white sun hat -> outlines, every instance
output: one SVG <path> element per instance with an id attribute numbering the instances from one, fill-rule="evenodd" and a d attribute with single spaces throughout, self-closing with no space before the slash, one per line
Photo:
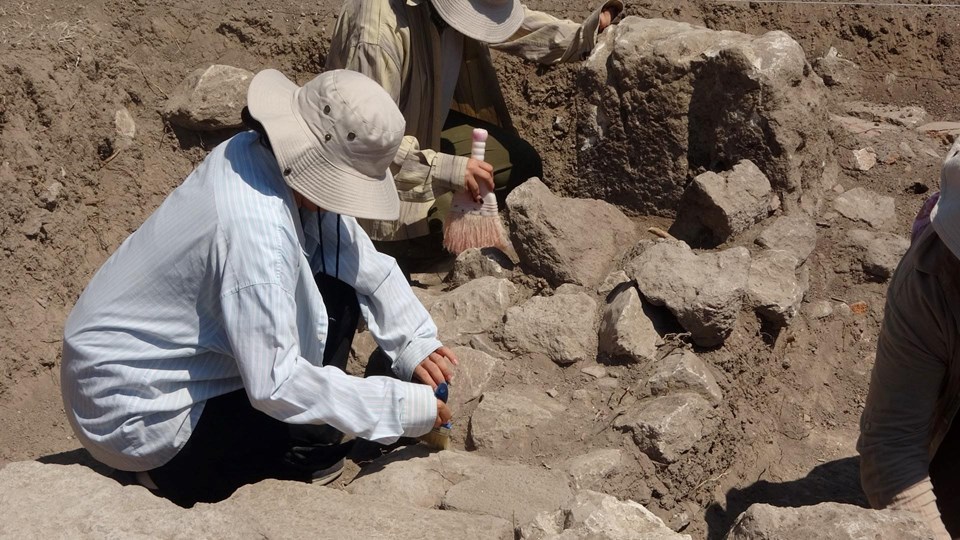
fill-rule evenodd
<path id="1" fill-rule="evenodd" d="M 506 41 L 518 31 L 524 19 L 523 7 L 519 1 L 515 0 L 430 0 L 432 7 L 443 20 L 456 30 L 466 36 L 484 43 L 500 43 Z"/>
<path id="2" fill-rule="evenodd" d="M 942 167 L 940 193 L 939 201 L 931 213 L 931 223 L 941 239 L 955 256 L 960 258 L 960 140 L 957 140 L 949 151 Z"/>
<path id="3" fill-rule="evenodd" d="M 257 74 L 251 82 L 247 96 L 250 115 L 263 125 L 286 182 L 292 188 L 322 209 L 353 217 L 391 221 L 399 218 L 399 200 L 390 167 L 404 135 L 405 120 L 390 95 L 371 79 L 355 71 L 337 70 L 326 72 L 300 87 L 275 70 L 269 69 Z"/>

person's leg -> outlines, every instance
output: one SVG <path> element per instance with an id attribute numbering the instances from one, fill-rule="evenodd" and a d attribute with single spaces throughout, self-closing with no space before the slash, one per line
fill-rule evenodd
<path id="1" fill-rule="evenodd" d="M 286 449 L 285 445 L 287 426 L 252 407 L 243 389 L 207 400 L 200 419 L 186 444 L 170 462 L 148 472 L 150 478 L 157 486 L 161 495 L 182 506 L 189 507 L 198 502 L 216 502 L 226 498 L 241 486 L 268 478 L 272 463 L 276 463 Z"/>
<path id="2" fill-rule="evenodd" d="M 938 449 L 937 453 L 931 463 L 929 470 L 942 520 L 951 536 L 955 538 L 960 537 L 960 461 L 957 457 L 960 450 L 960 422 L 954 420 L 952 427 Z"/>
<path id="3" fill-rule="evenodd" d="M 489 135 L 486 143 L 484 160 L 493 166 L 498 202 L 502 207 L 509 192 L 532 177 L 543 177 L 542 161 L 537 151 L 526 141 L 515 134 L 500 127 L 478 119 L 470 117 L 456 111 L 451 111 L 441 135 L 441 152 L 463 156 L 470 156 L 472 148 L 472 133 L 474 128 L 481 128 L 487 130 Z"/>

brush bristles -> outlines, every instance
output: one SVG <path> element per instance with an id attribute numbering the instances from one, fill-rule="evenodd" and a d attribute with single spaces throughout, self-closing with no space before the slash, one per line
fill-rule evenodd
<path id="1" fill-rule="evenodd" d="M 485 216 L 474 213 L 461 214 L 454 212 L 449 212 L 444 224 L 444 247 L 453 254 L 458 255 L 468 249 L 494 247 L 504 250 L 506 249 L 506 234 L 499 215 Z"/>
<path id="2" fill-rule="evenodd" d="M 430 447 L 439 450 L 446 450 L 450 448 L 450 427 L 442 426 L 441 427 L 435 428 L 425 435 L 420 437 L 420 441 L 426 444 Z"/>

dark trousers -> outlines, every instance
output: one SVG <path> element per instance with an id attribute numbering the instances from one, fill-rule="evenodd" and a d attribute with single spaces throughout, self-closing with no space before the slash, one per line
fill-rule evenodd
<path id="1" fill-rule="evenodd" d="M 189 507 L 198 502 L 216 502 L 226 498 L 241 486 L 269 478 L 310 481 L 314 472 L 340 460 L 349 449 L 349 445 L 341 444 L 342 434 L 328 425 L 289 425 L 253 408 L 244 389 L 207 400 L 202 414 L 187 443 L 169 463 L 148 472 L 162 495 L 178 505 Z M 317 274 L 317 284 L 330 317 L 323 363 L 344 369 L 360 317 L 360 310 L 354 289 L 326 274 Z"/>
<path id="2" fill-rule="evenodd" d="M 937 453 L 931 463 L 929 470 L 942 520 L 951 536 L 955 538 L 960 537 L 960 420 L 955 419 L 950 430 L 938 449 Z"/>

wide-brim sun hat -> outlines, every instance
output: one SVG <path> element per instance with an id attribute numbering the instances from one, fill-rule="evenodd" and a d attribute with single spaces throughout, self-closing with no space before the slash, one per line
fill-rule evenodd
<path id="1" fill-rule="evenodd" d="M 942 167 L 939 199 L 931 214 L 931 224 L 937 232 L 940 238 L 956 258 L 960 258 L 960 140 L 957 140 L 949 151 Z"/>
<path id="2" fill-rule="evenodd" d="M 276 70 L 268 69 L 257 74 L 251 82 L 247 96 L 250 115 L 263 125 L 285 181 L 293 189 L 324 210 L 358 218 L 392 221 L 399 219 L 399 200 L 390 167 L 404 135 L 405 120 L 390 95 L 373 80 L 357 72 L 342 70 L 325 72 L 301 87 Z"/>
<path id="3" fill-rule="evenodd" d="M 506 41 L 518 31 L 524 19 L 523 7 L 519 1 L 515 0 L 430 0 L 432 7 L 443 20 L 456 30 L 466 36 L 484 43 L 500 43 Z"/>

